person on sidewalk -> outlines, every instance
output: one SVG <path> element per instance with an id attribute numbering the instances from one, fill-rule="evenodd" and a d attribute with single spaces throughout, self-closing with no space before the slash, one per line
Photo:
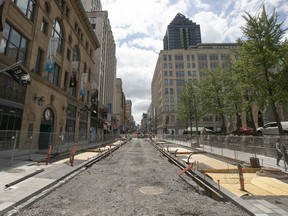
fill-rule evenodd
<path id="1" fill-rule="evenodd" d="M 286 145 L 282 142 L 281 142 L 280 138 L 278 138 L 275 145 L 276 149 L 277 157 L 277 166 L 280 166 L 279 163 L 284 153 L 284 159 L 288 166 L 288 154 L 286 149 Z"/>

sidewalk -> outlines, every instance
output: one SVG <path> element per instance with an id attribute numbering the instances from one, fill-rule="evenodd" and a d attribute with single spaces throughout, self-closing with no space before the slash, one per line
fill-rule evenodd
<path id="1" fill-rule="evenodd" d="M 251 157 L 255 157 L 259 158 L 260 166 L 274 168 L 278 169 L 284 172 L 288 173 L 288 166 L 285 166 L 284 162 L 282 159 L 280 162 L 280 166 L 276 166 L 276 158 L 264 156 L 259 154 L 255 155 L 254 154 L 245 152 L 232 150 L 228 149 L 219 148 L 207 145 L 204 145 L 200 143 L 200 147 L 197 149 L 202 150 L 203 150 L 207 152 L 235 159 L 243 161 L 250 163 L 250 159 Z M 190 147 L 197 143 L 195 141 L 191 145 L 191 141 L 189 142 L 180 141 L 167 139 L 165 141 L 189 147 Z"/>
<path id="2" fill-rule="evenodd" d="M 40 192 L 42 195 L 50 192 L 54 188 L 67 181 L 73 176 L 85 168 L 83 167 L 96 157 L 102 153 L 95 151 L 88 151 L 90 152 L 85 152 L 75 155 L 73 166 L 70 164 L 69 156 L 59 161 L 48 163 L 48 165 L 44 162 L 22 161 L 18 160 L 18 163 L 11 167 L 11 165 L 0 171 L 0 184 L 2 188 L 0 191 L 0 215 L 11 215 L 17 211 L 15 207 L 20 205 L 25 202 L 31 203 L 36 199 L 34 198 L 30 200 L 30 198 L 37 196 Z M 40 161 L 45 161 L 46 155 L 34 154 L 33 159 Z M 122 141 L 115 141 L 112 148 L 114 148 L 125 143 Z M 111 147 L 101 147 L 101 150 L 107 150 Z M 17 184 L 13 184 L 16 180 Z M 4 164 L 1 164 L 3 169 Z"/>

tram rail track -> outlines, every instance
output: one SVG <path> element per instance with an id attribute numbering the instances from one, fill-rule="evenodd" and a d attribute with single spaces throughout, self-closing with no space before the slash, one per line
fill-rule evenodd
<path id="1" fill-rule="evenodd" d="M 12 216 L 18 214 L 21 210 L 26 208 L 30 206 L 37 201 L 47 195 L 51 193 L 56 189 L 66 183 L 71 179 L 85 170 L 89 168 L 99 161 L 105 158 L 124 145 L 128 141 L 122 141 L 122 143 L 117 145 L 109 144 L 98 146 L 101 148 L 109 146 L 108 150 L 104 151 L 92 158 L 78 166 L 74 166 L 71 172 L 68 173 L 57 179 L 48 185 L 35 192 L 31 194 L 25 198 L 15 203 L 15 204 L 12 208 L 8 208 L 4 211 L 0 211 L 0 215 L 8 216 Z M 6 184 L 4 190 L 10 190 L 12 186 L 14 186 L 40 173 L 45 171 L 45 168 L 35 172 L 10 183 Z M 53 158 L 54 163 L 58 158 Z M 83 153 L 84 150 L 80 151 Z"/>
<path id="2" fill-rule="evenodd" d="M 194 168 L 192 167 L 191 169 L 187 169 L 184 173 L 189 177 L 198 185 L 204 190 L 206 195 L 215 200 L 220 201 L 230 202 L 234 204 L 242 209 L 251 215 L 256 215 L 250 210 L 254 208 L 247 202 L 241 198 L 236 196 L 232 193 L 224 188 L 218 183 L 214 181 L 208 176 L 198 171 Z M 154 147 L 172 163 L 178 167 L 182 170 L 184 170 L 189 164 L 179 158 L 175 157 L 175 154 L 170 153 L 169 151 L 165 151 L 164 148 L 159 147 L 158 145 L 154 143 L 150 140 L 149 143 L 153 145 Z"/>

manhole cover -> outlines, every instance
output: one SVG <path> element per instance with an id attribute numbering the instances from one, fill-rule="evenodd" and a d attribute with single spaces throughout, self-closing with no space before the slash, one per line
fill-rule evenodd
<path id="1" fill-rule="evenodd" d="M 158 195 L 164 192 L 164 191 L 163 189 L 159 187 L 147 186 L 148 187 L 144 187 L 140 188 L 140 192 L 147 195 Z"/>

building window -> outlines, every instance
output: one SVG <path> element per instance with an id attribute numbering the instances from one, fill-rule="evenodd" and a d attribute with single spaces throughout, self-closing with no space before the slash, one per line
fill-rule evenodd
<path id="1" fill-rule="evenodd" d="M 168 79 L 164 79 L 164 85 L 167 86 L 168 86 Z"/>
<path id="2" fill-rule="evenodd" d="M 170 98 L 170 102 L 174 102 L 174 97 L 172 95 Z"/>
<path id="3" fill-rule="evenodd" d="M 210 64 L 210 68 L 217 68 L 219 65 L 219 63 L 217 62 L 211 62 Z"/>
<path id="4" fill-rule="evenodd" d="M 175 55 L 175 59 L 176 61 L 179 60 L 183 60 L 183 55 Z"/>
<path id="5" fill-rule="evenodd" d="M 199 54 L 198 57 L 198 61 L 207 61 L 207 55 L 205 54 Z"/>
<path id="6" fill-rule="evenodd" d="M 218 54 L 210 54 L 209 57 L 210 61 L 218 61 Z"/>
<path id="7" fill-rule="evenodd" d="M 171 71 L 169 71 L 169 76 L 173 76 L 173 72 Z"/>
<path id="8" fill-rule="evenodd" d="M 165 112 L 169 112 L 169 105 L 165 105 Z"/>
<path id="9" fill-rule="evenodd" d="M 170 105 L 170 111 L 172 111 L 173 113 L 174 109 L 174 105 Z"/>
<path id="10" fill-rule="evenodd" d="M 164 76 L 168 76 L 168 72 L 166 71 L 164 71 Z"/>
<path id="11" fill-rule="evenodd" d="M 194 55 L 191 55 L 191 60 L 194 61 L 195 59 Z"/>
<path id="12" fill-rule="evenodd" d="M 44 19 L 43 18 L 40 29 L 42 33 L 43 32 L 46 36 L 48 32 L 48 22 Z"/>
<path id="13" fill-rule="evenodd" d="M 163 58 L 164 61 L 167 61 L 167 55 L 164 55 Z"/>
<path id="14" fill-rule="evenodd" d="M 22 109 L 0 105 L 0 128 L 1 132 L 0 141 L 0 150 L 4 150 L 13 149 L 13 146 L 14 142 L 9 143 L 8 140 L 11 140 L 12 136 L 15 136 L 16 132 L 14 131 L 19 131 L 21 128 L 21 126 L 23 111 Z M 16 148 L 18 148 L 19 142 L 17 142 Z"/>
<path id="15" fill-rule="evenodd" d="M 35 69 L 36 74 L 40 75 L 40 77 L 42 73 L 42 69 L 43 61 L 44 52 L 39 46 L 38 50 L 36 62 Z"/>
<path id="16" fill-rule="evenodd" d="M 66 91 L 67 92 L 69 84 L 69 72 L 65 71 L 64 80 L 64 87 L 63 85 L 64 91 Z"/>
<path id="17" fill-rule="evenodd" d="M 170 86 L 173 86 L 173 79 L 168 80 L 170 81 Z"/>
<path id="18" fill-rule="evenodd" d="M 173 115 L 171 115 L 171 123 L 175 123 L 175 116 Z"/>
<path id="19" fill-rule="evenodd" d="M 91 80 L 91 68 L 89 68 L 88 73 L 88 82 L 92 81 Z"/>
<path id="20" fill-rule="evenodd" d="M 35 0 L 14 0 L 13 2 L 17 5 L 20 10 L 29 18 L 29 20 L 33 21 L 34 17 L 35 5 L 36 5 Z"/>
<path id="21" fill-rule="evenodd" d="M 173 95 L 174 93 L 174 89 L 172 88 L 170 88 L 170 95 Z"/>
<path id="22" fill-rule="evenodd" d="M 59 22 L 57 21 L 59 20 L 55 20 L 53 24 L 52 37 L 57 38 L 58 38 L 58 44 L 57 51 L 60 51 L 58 52 L 63 53 L 64 45 L 64 40 L 63 31 L 61 26 Z"/>
<path id="23" fill-rule="evenodd" d="M 169 102 L 169 97 L 165 97 L 165 102 Z"/>
<path id="24" fill-rule="evenodd" d="M 168 88 L 165 88 L 165 94 L 168 94 Z"/>
<path id="25" fill-rule="evenodd" d="M 23 65 L 26 65 L 26 58 L 28 55 L 28 40 L 17 31 L 11 26 L 7 23 L 6 22 L 4 27 L 3 34 L 3 35 L 0 46 L 0 53 L 1 53 L 7 56 L 17 62 L 21 60 Z"/>
<path id="26" fill-rule="evenodd" d="M 71 51 L 68 47 L 67 49 L 67 53 L 66 56 L 67 60 L 69 60 L 70 62 L 71 58 Z"/>
<path id="27" fill-rule="evenodd" d="M 196 71 L 193 71 L 193 75 L 191 76 L 196 77 Z"/>
<path id="28" fill-rule="evenodd" d="M 44 10 L 48 13 L 50 13 L 50 5 L 46 2 L 45 1 Z"/>

